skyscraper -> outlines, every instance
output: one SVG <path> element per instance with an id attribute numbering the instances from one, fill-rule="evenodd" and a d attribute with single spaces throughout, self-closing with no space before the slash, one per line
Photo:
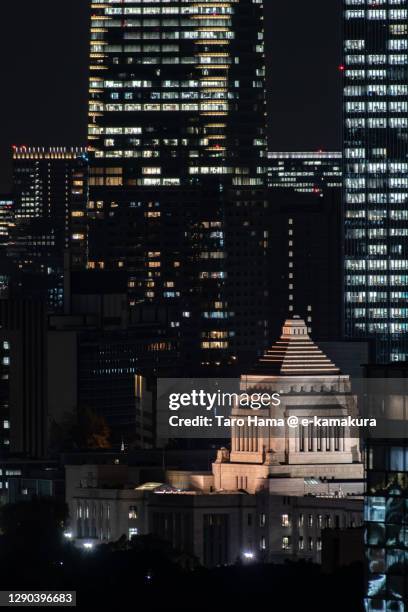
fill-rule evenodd
<path id="1" fill-rule="evenodd" d="M 88 168 L 87 149 L 79 147 L 30 147 L 22 146 L 13 148 L 13 178 L 15 202 L 14 213 L 14 222 L 11 232 L 12 243 L 9 254 L 13 262 L 11 294 L 17 296 L 34 296 L 46 300 L 50 309 L 56 312 L 62 308 L 63 298 L 64 253 L 70 253 L 71 266 L 81 268 L 85 266 L 87 252 L 86 211 Z"/>
<path id="2" fill-rule="evenodd" d="M 365 506 L 366 577 L 367 579 L 365 608 L 367 612 L 380 611 L 391 611 L 404 612 L 408 605 L 408 530 L 407 526 L 408 520 L 408 440 L 403 438 L 406 419 L 408 363 L 392 363 L 394 364 L 366 366 L 367 390 L 371 405 L 381 406 L 381 413 L 389 422 L 388 432 L 392 432 L 393 437 L 381 438 L 374 435 L 366 440 L 366 450 L 365 454 L 367 483 L 366 487 Z M 396 405 L 404 409 L 395 412 Z"/>
<path id="3" fill-rule="evenodd" d="M 154 0 L 147 3 L 140 0 L 104 2 L 93 0 L 91 20 L 89 141 L 94 160 L 90 179 L 89 224 L 89 268 L 128 271 L 129 300 L 133 308 L 150 306 L 153 312 L 165 312 L 170 326 L 179 329 L 186 358 L 207 365 L 221 364 L 233 357 L 251 355 L 264 345 L 266 334 L 265 306 L 266 302 L 265 255 L 268 239 L 262 222 L 266 204 L 264 190 L 266 157 L 263 19 L 263 0 L 198 1 Z"/>
<path id="4" fill-rule="evenodd" d="M 340 194 L 342 183 L 342 153 L 338 151 L 334 152 L 320 151 L 309 151 L 305 152 L 268 152 L 268 187 L 273 188 L 286 188 L 303 193 L 318 193 L 327 190 L 338 189 Z"/>
<path id="5" fill-rule="evenodd" d="M 0 260 L 1 264 L 0 287 L 0 296 L 5 298 L 8 294 L 10 279 L 10 265 L 8 259 L 8 252 L 11 242 L 11 237 L 14 225 L 14 199 L 11 194 L 0 196 Z"/>
<path id="6" fill-rule="evenodd" d="M 379 363 L 408 360 L 408 325 L 407 321 L 408 273 L 408 83 L 408 49 L 407 0 L 379 0 L 375 3 L 363 0 L 344 0 L 344 63 L 340 67 L 345 77 L 344 100 L 345 131 L 344 146 L 345 248 L 345 334 L 352 338 L 371 337 L 377 339 L 376 356 Z"/>
<path id="7" fill-rule="evenodd" d="M 313 192 L 299 192 L 294 188 L 269 188 L 268 192 L 270 205 L 268 224 L 270 238 L 269 265 L 270 300 L 269 305 L 269 332 L 271 341 L 279 335 L 282 321 L 288 316 L 299 315 L 306 321 L 309 331 L 316 340 L 338 340 L 341 336 L 342 304 L 342 276 L 340 264 L 342 254 L 341 207 L 341 189 L 320 188 Z M 311 188 L 309 183 L 304 190 Z"/>

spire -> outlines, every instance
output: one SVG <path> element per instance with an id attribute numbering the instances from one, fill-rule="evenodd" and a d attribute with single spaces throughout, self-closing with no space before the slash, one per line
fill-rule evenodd
<path id="1" fill-rule="evenodd" d="M 340 370 L 331 361 L 319 348 L 309 336 L 307 327 L 305 321 L 295 316 L 293 319 L 287 319 L 283 325 L 281 338 L 272 347 L 265 352 L 264 356 L 259 359 L 254 369 L 254 374 L 261 374 L 275 376 L 314 376 L 335 375 L 340 374 Z"/>

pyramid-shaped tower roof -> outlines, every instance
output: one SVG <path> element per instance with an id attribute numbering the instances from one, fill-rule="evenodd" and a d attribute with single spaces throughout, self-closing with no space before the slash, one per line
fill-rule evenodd
<path id="1" fill-rule="evenodd" d="M 319 348 L 309 336 L 305 321 L 297 317 L 285 321 L 280 339 L 269 349 L 265 353 L 257 362 L 252 373 L 261 375 L 280 376 L 334 376 L 340 374 L 340 370 Z"/>

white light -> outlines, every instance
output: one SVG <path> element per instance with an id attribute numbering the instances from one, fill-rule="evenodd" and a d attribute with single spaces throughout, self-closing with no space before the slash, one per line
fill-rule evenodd
<path id="1" fill-rule="evenodd" d="M 88 550 L 93 549 L 93 544 L 89 542 L 85 542 L 83 545 L 84 548 Z"/>
<path id="2" fill-rule="evenodd" d="M 64 534 L 63 534 L 66 539 L 72 539 L 73 535 L 72 532 L 66 531 L 68 532 L 64 532 Z"/>
<path id="3" fill-rule="evenodd" d="M 244 558 L 249 559 L 254 559 L 255 556 L 254 553 L 250 552 L 244 552 L 243 554 Z"/>

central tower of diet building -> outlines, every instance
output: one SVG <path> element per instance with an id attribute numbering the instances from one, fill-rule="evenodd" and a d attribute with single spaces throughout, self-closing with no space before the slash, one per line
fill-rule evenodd
<path id="1" fill-rule="evenodd" d="M 290 428 L 287 420 L 296 416 L 300 421 L 307 419 L 312 421 L 314 417 L 327 419 L 353 417 L 358 415 L 356 397 L 352 394 L 350 377 L 341 372 L 310 338 L 305 322 L 296 317 L 285 322 L 280 339 L 259 359 L 252 371 L 241 376 L 240 389 L 242 393 L 254 393 L 281 394 L 281 405 L 271 406 L 255 411 L 248 408 L 235 407 L 231 416 L 244 418 L 244 426 L 232 426 L 231 451 L 221 448 L 213 465 L 214 488 L 219 491 L 243 490 L 252 493 L 265 488 L 272 492 L 291 495 L 302 495 L 306 492 L 334 494 L 360 491 L 363 474 L 358 431 L 350 427 L 334 426 L 300 425 Z M 262 427 L 248 424 L 246 417 L 255 415 L 261 419 L 284 419 L 285 427 L 266 426 Z"/>

